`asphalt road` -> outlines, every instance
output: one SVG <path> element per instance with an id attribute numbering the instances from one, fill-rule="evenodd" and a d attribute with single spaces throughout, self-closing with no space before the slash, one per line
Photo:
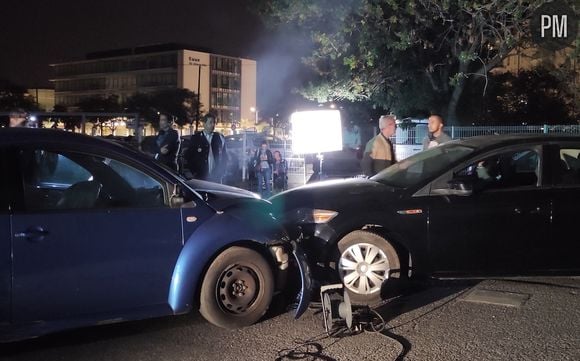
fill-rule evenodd
<path id="1" fill-rule="evenodd" d="M 294 321 L 290 312 L 275 313 L 259 324 L 240 330 L 224 330 L 209 325 L 197 314 L 84 329 L 1 346 L 0 359 L 33 361 L 102 360 L 156 360 L 382 360 L 580 360 L 580 278 L 528 278 L 505 280 L 488 280 L 476 282 L 449 282 L 427 285 L 415 285 L 405 291 L 404 295 L 377 309 L 386 322 L 386 328 L 380 332 L 340 332 L 331 338 L 324 331 L 321 312 L 311 308 L 299 321 Z"/>

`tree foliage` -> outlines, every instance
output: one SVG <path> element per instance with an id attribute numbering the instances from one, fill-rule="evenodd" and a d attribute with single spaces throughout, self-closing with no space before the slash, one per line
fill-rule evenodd
<path id="1" fill-rule="evenodd" d="M 113 113 L 122 111 L 122 106 L 119 101 L 119 97 L 116 95 L 108 95 L 110 96 L 94 97 L 88 97 L 83 99 L 76 104 L 80 111 L 85 112 L 108 112 Z"/>
<path id="2" fill-rule="evenodd" d="M 37 107 L 33 98 L 27 95 L 27 90 L 7 80 L 0 79 L 0 111 L 10 111 L 16 109 L 22 109 L 30 111 L 33 110 L 37 110 Z"/>
<path id="3" fill-rule="evenodd" d="M 125 106 L 128 112 L 138 112 L 142 117 L 151 122 L 154 126 L 158 126 L 158 114 L 162 113 L 166 114 L 181 126 L 189 124 L 195 119 L 198 103 L 198 97 L 192 92 L 186 89 L 169 89 L 151 93 L 138 93 L 127 99 Z"/>
<path id="4" fill-rule="evenodd" d="M 487 118 L 502 123 L 552 124 L 577 123 L 577 114 L 574 102 L 574 96 L 560 77 L 564 74 L 545 68 L 541 67 L 527 71 L 523 71 L 516 75 L 509 73 L 500 74 L 492 77 L 487 107 L 488 111 Z"/>
<path id="5" fill-rule="evenodd" d="M 529 38 L 528 22 L 533 12 L 544 1 L 500 0 L 255 0 L 260 12 L 270 25 L 294 24 L 296 29 L 312 39 L 314 47 L 310 55 L 302 60 L 319 76 L 301 91 L 309 99 L 328 101 L 338 99 L 355 100 L 368 100 L 404 116 L 419 110 L 432 110 L 444 113 L 453 121 L 456 116 L 458 104 L 465 87 L 478 78 L 487 77 L 490 70 L 499 65 L 508 53 Z"/>

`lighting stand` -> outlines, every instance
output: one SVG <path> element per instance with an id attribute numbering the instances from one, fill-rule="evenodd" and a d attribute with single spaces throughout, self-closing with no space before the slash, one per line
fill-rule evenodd
<path id="1" fill-rule="evenodd" d="M 324 156 L 323 154 L 319 152 L 316 157 L 319 161 L 319 166 L 318 179 L 319 181 L 324 179 L 326 178 L 323 174 L 323 170 Z"/>
<path id="2" fill-rule="evenodd" d="M 348 294 L 342 284 L 321 285 L 320 291 L 323 319 L 325 330 L 330 337 L 338 330 L 343 329 L 353 332 L 360 332 L 364 330 L 369 330 L 375 332 L 380 332 L 385 329 L 386 323 L 380 314 L 375 310 L 367 306 L 363 306 L 353 307 Z"/>

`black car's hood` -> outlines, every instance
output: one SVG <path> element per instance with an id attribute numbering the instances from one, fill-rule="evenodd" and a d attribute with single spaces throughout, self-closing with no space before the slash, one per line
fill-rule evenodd
<path id="1" fill-rule="evenodd" d="M 217 183 L 199 180 L 192 180 L 187 181 L 186 183 L 203 197 L 205 201 L 217 210 L 222 210 L 235 203 L 245 200 L 259 200 L 260 196 L 252 192 L 238 188 Z"/>
<path id="2" fill-rule="evenodd" d="M 367 179 L 357 178 L 358 179 L 338 180 L 333 180 L 314 183 L 293 189 L 279 194 L 271 198 L 270 200 L 278 211 L 282 211 L 298 208 L 311 208 L 334 209 L 338 207 L 347 207 L 354 204 L 371 204 L 379 198 L 398 198 L 401 192 L 394 188 L 372 180 Z"/>

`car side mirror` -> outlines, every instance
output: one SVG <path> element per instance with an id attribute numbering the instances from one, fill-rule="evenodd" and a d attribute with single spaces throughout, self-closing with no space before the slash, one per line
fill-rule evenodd
<path id="1" fill-rule="evenodd" d="M 170 197 L 170 207 L 175 208 L 193 208 L 197 206 L 195 202 L 187 191 L 178 185 L 175 185 L 172 195 Z"/>

